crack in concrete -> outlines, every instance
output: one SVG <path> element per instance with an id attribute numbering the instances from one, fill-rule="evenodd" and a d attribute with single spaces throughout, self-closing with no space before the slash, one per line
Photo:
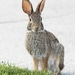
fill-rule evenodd
<path id="1" fill-rule="evenodd" d="M 0 24 L 6 24 L 11 23 L 15 23 L 27 21 L 28 20 L 23 19 L 21 20 L 14 20 L 4 21 L 0 22 Z"/>

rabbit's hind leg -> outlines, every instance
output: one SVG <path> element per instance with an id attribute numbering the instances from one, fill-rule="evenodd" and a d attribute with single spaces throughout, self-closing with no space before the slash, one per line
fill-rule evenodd
<path id="1" fill-rule="evenodd" d="M 58 42 L 57 49 L 58 49 L 57 56 L 57 62 L 56 60 L 57 64 L 56 62 L 57 68 L 59 74 L 64 67 L 64 49 L 63 45 L 62 45 L 59 43 Z"/>
<path id="2" fill-rule="evenodd" d="M 56 62 L 56 71 L 57 75 L 60 75 L 60 68 L 59 67 L 60 59 L 58 55 Z"/>
<path id="3" fill-rule="evenodd" d="M 57 60 L 59 57 L 59 65 L 58 65 L 60 69 L 60 72 L 64 67 L 64 48 L 62 44 L 54 41 L 51 43 L 51 45 L 53 49 L 54 54 L 58 55 L 57 56 Z"/>

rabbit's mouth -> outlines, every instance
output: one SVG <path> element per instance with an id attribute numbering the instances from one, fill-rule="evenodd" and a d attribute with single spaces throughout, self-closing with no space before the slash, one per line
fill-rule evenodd
<path id="1" fill-rule="evenodd" d="M 32 29 L 32 33 L 33 32 L 35 33 L 39 31 L 37 30 Z"/>
<path id="2" fill-rule="evenodd" d="M 33 33 L 34 32 L 38 32 L 39 28 L 39 26 L 37 24 L 35 27 L 35 24 L 32 28 Z"/>

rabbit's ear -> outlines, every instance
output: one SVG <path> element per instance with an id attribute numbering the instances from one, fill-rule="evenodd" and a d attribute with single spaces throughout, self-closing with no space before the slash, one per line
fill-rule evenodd
<path id="1" fill-rule="evenodd" d="M 33 8 L 31 2 L 28 0 L 22 0 L 22 7 L 23 11 L 29 15 L 30 16 L 33 12 Z"/>
<path id="2" fill-rule="evenodd" d="M 40 15 L 43 10 L 45 4 L 45 0 L 42 0 L 38 5 L 36 9 L 36 12 L 40 13 Z"/>

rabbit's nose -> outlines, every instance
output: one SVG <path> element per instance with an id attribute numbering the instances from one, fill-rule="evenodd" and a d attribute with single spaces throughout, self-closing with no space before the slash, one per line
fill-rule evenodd
<path id="1" fill-rule="evenodd" d="M 39 28 L 38 26 L 33 26 L 32 30 L 35 32 L 37 32 Z"/>
<path id="2" fill-rule="evenodd" d="M 38 27 L 34 27 L 34 31 L 37 32 L 38 31 Z"/>
<path id="3" fill-rule="evenodd" d="M 38 29 L 38 28 L 36 28 L 35 30 L 37 33 Z"/>

